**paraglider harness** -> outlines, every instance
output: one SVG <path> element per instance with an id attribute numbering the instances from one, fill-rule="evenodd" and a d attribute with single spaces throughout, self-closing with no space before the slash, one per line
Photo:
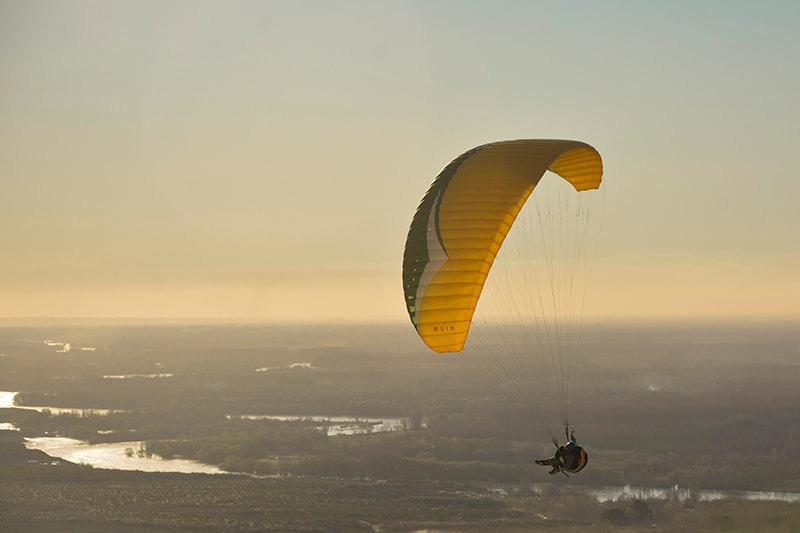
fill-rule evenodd
<path id="1" fill-rule="evenodd" d="M 536 464 L 553 467 L 549 473 L 552 475 L 560 472 L 569 477 L 568 473 L 578 473 L 585 467 L 588 461 L 588 455 L 584 449 L 576 443 L 573 430 L 566 425 L 565 432 L 567 443 L 562 446 L 553 438 L 553 443 L 557 449 L 553 458 L 535 461 Z"/>

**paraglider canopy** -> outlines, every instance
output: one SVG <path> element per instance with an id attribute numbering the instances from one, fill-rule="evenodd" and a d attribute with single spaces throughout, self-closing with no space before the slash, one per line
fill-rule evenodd
<path id="1" fill-rule="evenodd" d="M 598 188 L 602 178 L 602 162 L 597 150 L 584 142 L 568 140 L 513 140 L 491 143 L 476 147 L 458 157 L 443 169 L 423 198 L 413 218 L 406 242 L 403 265 L 403 279 L 405 302 L 412 322 L 421 338 L 430 349 L 440 353 L 461 351 L 466 341 L 477 304 L 491 267 L 518 214 L 546 171 L 550 170 L 565 179 L 577 192 Z"/>

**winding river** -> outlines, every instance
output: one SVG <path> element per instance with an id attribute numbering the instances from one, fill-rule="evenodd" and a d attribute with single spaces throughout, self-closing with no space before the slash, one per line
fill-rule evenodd
<path id="1" fill-rule="evenodd" d="M 26 447 L 30 449 L 41 450 L 49 455 L 79 464 L 87 464 L 97 468 L 120 470 L 132 470 L 148 472 L 167 472 L 221 474 L 228 473 L 217 467 L 186 459 L 165 459 L 155 455 L 147 456 L 142 452 L 144 441 L 91 444 L 80 440 L 61 437 L 26 438 Z"/>
<path id="2" fill-rule="evenodd" d="M 135 441 L 92 444 L 86 441 L 63 437 L 38 437 L 26 439 L 26 448 L 40 450 L 54 457 L 80 464 L 87 464 L 97 468 L 124 470 L 136 470 L 150 472 L 170 472 L 220 474 L 226 472 L 217 467 L 189 459 L 165 459 L 155 455 L 147 456 L 143 451 L 144 441 Z M 408 426 L 408 420 L 398 417 L 364 418 L 349 416 L 324 416 L 314 415 L 304 416 L 282 415 L 227 415 L 230 419 L 312 422 L 329 436 L 344 435 L 352 435 L 405 430 Z M 12 408 L 32 410 L 54 414 L 70 414 L 78 416 L 103 416 L 113 412 L 124 412 L 117 410 L 90 408 L 92 409 L 15 405 L 16 392 L 8 391 L 0 391 L 0 408 Z M 0 430 L 17 430 L 11 423 L 2 423 Z"/>

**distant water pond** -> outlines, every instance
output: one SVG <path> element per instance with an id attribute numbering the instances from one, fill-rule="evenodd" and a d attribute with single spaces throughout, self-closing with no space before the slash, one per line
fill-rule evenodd
<path id="1" fill-rule="evenodd" d="M 658 488 L 626 486 L 622 487 L 582 487 L 586 492 L 600 502 L 638 499 L 673 500 L 680 501 L 693 500 L 703 502 L 737 499 L 752 501 L 778 501 L 792 503 L 800 503 L 800 493 L 760 491 L 746 491 L 701 489 L 693 490 L 676 486 L 668 488 Z"/>
<path id="2" fill-rule="evenodd" d="M 227 415 L 227 419 L 288 421 L 293 422 L 308 422 L 319 423 L 315 427 L 321 430 L 325 429 L 327 436 L 370 434 L 374 433 L 404 431 L 411 427 L 411 420 L 403 417 L 367 417 L 308 415 Z M 426 427 L 423 421 L 422 427 Z"/>
<path id="3" fill-rule="evenodd" d="M 152 373 L 150 374 L 130 374 L 108 375 L 103 375 L 102 378 L 105 379 L 115 379 L 119 380 L 130 379 L 151 379 L 170 378 L 175 375 L 172 373 Z"/>
<path id="4" fill-rule="evenodd" d="M 144 443 L 140 441 L 92 444 L 80 440 L 61 437 L 26 438 L 26 448 L 36 450 L 40 450 L 54 457 L 60 458 L 74 463 L 90 465 L 95 468 L 152 472 L 204 473 L 209 474 L 221 474 L 226 472 L 217 467 L 191 460 L 181 459 L 164 459 L 156 455 L 147 456 L 142 452 Z"/>
<path id="5" fill-rule="evenodd" d="M 273 366 L 256 368 L 255 372 L 261 373 L 275 371 L 275 370 L 296 369 L 303 369 L 312 370 L 317 369 L 311 363 L 303 362 L 297 362 L 282 366 Z"/>
<path id="6" fill-rule="evenodd" d="M 54 348 L 56 353 L 67 353 L 71 352 L 74 348 L 80 351 L 93 352 L 98 348 L 91 346 L 81 346 L 73 347 L 70 342 L 57 341 L 48 339 L 43 341 L 44 344 L 50 347 Z"/>

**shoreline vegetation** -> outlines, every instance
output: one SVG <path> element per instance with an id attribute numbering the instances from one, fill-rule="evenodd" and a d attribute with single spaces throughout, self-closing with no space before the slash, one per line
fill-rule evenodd
<path id="1" fill-rule="evenodd" d="M 200 461 L 233 472 L 267 475 L 281 474 L 377 478 L 483 480 L 512 483 L 525 479 L 534 482 L 548 481 L 549 476 L 530 462 L 533 458 L 551 453 L 551 447 L 526 435 L 516 434 L 513 427 L 498 421 L 513 418 L 513 413 L 475 409 L 469 417 L 446 414 L 409 417 L 426 421 L 427 429 L 411 426 L 404 431 L 357 435 L 328 436 L 317 421 L 249 420 L 189 411 L 153 414 L 145 410 L 97 416 L 55 415 L 20 409 L 0 409 L 0 422 L 14 423 L 25 437 L 62 436 L 98 443 L 146 441 L 146 452 L 166 458 L 178 457 Z M 672 440 L 648 446 L 612 449 L 591 445 L 593 467 L 580 475 L 580 482 L 591 485 L 680 486 L 693 489 L 754 490 L 800 492 L 800 464 L 790 458 L 797 444 L 789 441 L 784 450 L 732 449 L 716 454 L 718 464 L 712 468 L 715 428 L 711 426 L 702 454 L 693 454 L 692 446 L 698 443 Z M 747 431 L 752 425 L 741 422 Z"/>

